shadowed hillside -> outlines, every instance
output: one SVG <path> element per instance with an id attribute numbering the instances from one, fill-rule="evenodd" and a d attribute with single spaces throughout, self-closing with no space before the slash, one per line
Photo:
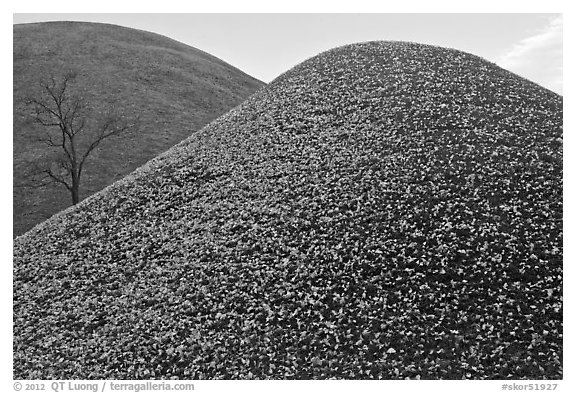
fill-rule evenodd
<path id="1" fill-rule="evenodd" d="M 14 379 L 262 378 L 505 379 L 562 378 L 562 97 L 477 57 L 454 50 L 402 42 L 372 42 L 332 49 L 299 65 L 193 136 L 108 188 L 14 240 Z"/>
<path id="2" fill-rule="evenodd" d="M 18 235 L 71 204 L 69 192 L 61 186 L 51 185 L 47 187 L 21 187 L 29 184 L 34 161 L 42 160 L 50 151 L 38 139 L 45 131 L 34 123 L 22 103 L 23 98 L 38 91 L 40 79 L 46 79 L 53 75 L 60 79 L 67 70 L 77 70 L 78 92 L 86 98 L 95 112 L 113 109 L 123 113 L 129 118 L 139 117 L 139 126 L 134 132 L 105 141 L 88 160 L 81 186 L 81 196 L 86 197 L 127 174 L 190 135 L 215 118 L 241 102 L 264 84 L 228 64 L 204 52 L 156 34 L 112 25 L 72 22 L 13 25 L 14 53 L 14 195 L 14 234 Z"/>

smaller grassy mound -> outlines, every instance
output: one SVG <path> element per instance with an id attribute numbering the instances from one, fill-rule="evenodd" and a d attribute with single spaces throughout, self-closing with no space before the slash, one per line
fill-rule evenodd
<path id="1" fill-rule="evenodd" d="M 81 185 L 81 198 L 86 197 L 119 179 L 196 131 L 209 122 L 241 102 L 264 84 L 228 64 L 204 52 L 159 35 L 112 25 L 74 22 L 55 22 L 49 23 L 14 25 L 13 31 L 14 103 L 14 172 L 13 217 L 14 235 L 22 234 L 33 226 L 70 205 L 70 195 L 60 184 L 43 187 L 27 187 L 34 161 L 47 159 L 50 150 L 37 138 L 43 136 L 44 130 L 32 122 L 28 112 L 19 103 L 24 97 L 37 92 L 39 79 L 62 74 L 71 69 L 78 72 L 77 87 L 96 113 L 113 109 L 132 118 L 139 118 L 139 127 L 135 132 L 105 141 L 92 155 L 87 162 Z"/>

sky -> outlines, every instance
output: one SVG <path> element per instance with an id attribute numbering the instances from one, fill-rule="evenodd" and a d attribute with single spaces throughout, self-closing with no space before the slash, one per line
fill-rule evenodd
<path id="1" fill-rule="evenodd" d="M 247 73 L 267 83 L 299 63 L 325 50 L 350 43 L 375 40 L 396 40 L 411 41 L 458 49 L 478 55 L 556 92 L 563 94 L 563 57 L 562 14 L 510 13 L 505 14 L 483 13 L 456 14 L 452 13 L 419 13 L 405 14 L 383 13 L 330 14 L 316 13 L 310 14 L 280 13 L 268 14 L 254 13 L 202 14 L 164 14 L 158 13 L 136 14 L 123 13 L 50 14 L 16 13 L 13 17 L 13 23 L 25 23 L 64 20 L 86 21 L 108 23 L 154 32 L 171 38 L 214 55 Z"/>

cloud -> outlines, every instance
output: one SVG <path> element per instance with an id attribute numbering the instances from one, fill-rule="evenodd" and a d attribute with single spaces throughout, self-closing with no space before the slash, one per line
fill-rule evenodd
<path id="1" fill-rule="evenodd" d="M 499 58 L 496 63 L 502 67 L 529 79 L 558 93 L 562 94 L 563 74 L 563 65 L 562 61 L 563 57 L 562 44 L 563 40 L 562 27 L 562 16 L 558 16 L 549 20 L 548 25 L 543 29 L 530 36 L 523 39 L 513 46 L 511 50 Z"/>

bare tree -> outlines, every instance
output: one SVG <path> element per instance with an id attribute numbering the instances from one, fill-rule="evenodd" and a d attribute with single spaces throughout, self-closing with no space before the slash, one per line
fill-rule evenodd
<path id="1" fill-rule="evenodd" d="M 103 140 L 120 134 L 133 127 L 121 116 L 111 111 L 105 114 L 94 115 L 82 95 L 74 94 L 72 86 L 76 83 L 77 75 L 73 72 L 69 72 L 60 78 L 52 76 L 48 79 L 40 82 L 40 92 L 36 95 L 28 98 L 25 103 L 33 109 L 33 117 L 34 121 L 44 127 L 45 133 L 39 140 L 50 148 L 55 150 L 59 153 L 49 159 L 48 164 L 37 166 L 36 174 L 42 177 L 41 181 L 54 182 L 63 186 L 70 192 L 73 204 L 78 204 L 80 196 L 80 182 L 86 160 Z"/>

